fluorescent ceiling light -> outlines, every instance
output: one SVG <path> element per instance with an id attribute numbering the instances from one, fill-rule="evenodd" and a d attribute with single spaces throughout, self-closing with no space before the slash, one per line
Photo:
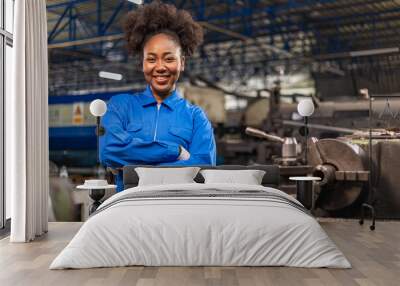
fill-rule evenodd
<path id="1" fill-rule="evenodd" d="M 354 57 L 361 56 L 367 56 L 385 54 L 394 53 L 398 53 L 400 49 L 397 47 L 392 47 L 394 48 L 390 48 L 374 49 L 368 50 L 354 51 L 350 52 L 350 56 Z"/>
<path id="2" fill-rule="evenodd" d="M 103 71 L 100 71 L 99 73 L 99 77 L 108 79 L 115 80 L 119 81 L 122 80 L 123 76 L 120 74 Z"/>
<path id="3" fill-rule="evenodd" d="M 128 1 L 138 5 L 143 4 L 143 1 L 141 0 L 128 0 Z"/>

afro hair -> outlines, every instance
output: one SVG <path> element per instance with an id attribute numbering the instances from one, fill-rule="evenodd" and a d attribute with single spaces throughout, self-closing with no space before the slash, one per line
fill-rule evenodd
<path id="1" fill-rule="evenodd" d="M 141 54 L 146 41 L 152 36 L 161 33 L 165 33 L 169 35 L 178 42 L 185 56 L 191 56 L 194 52 L 198 45 L 202 44 L 203 38 L 203 29 L 198 23 L 194 21 L 191 15 L 186 10 L 179 10 L 173 5 L 163 3 L 157 0 L 148 4 L 142 5 L 137 9 L 127 14 L 123 24 L 128 49 L 131 54 Z"/>

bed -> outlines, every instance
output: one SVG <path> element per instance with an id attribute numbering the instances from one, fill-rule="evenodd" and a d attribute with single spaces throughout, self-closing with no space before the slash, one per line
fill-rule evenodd
<path id="1" fill-rule="evenodd" d="M 196 183 L 145 186 L 137 186 L 138 178 L 134 166 L 126 166 L 124 170 L 124 179 L 125 191 L 117 194 L 106 200 L 81 228 L 72 240 L 50 265 L 50 269 L 109 267 L 136 265 L 153 266 L 277 266 L 351 268 L 350 264 L 343 254 L 330 239 L 318 223 L 297 200 L 273 187 L 279 182 L 279 169 L 275 166 L 259 166 L 245 167 L 241 166 L 217 167 L 221 169 L 254 168 L 267 170 L 261 185 L 202 183 L 201 175 L 195 178 Z"/>

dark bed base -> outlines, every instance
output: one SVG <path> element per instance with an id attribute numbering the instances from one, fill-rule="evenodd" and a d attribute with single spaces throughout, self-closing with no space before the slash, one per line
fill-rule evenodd
<path id="1" fill-rule="evenodd" d="M 221 165 L 217 166 L 197 166 L 203 169 L 209 169 L 232 170 L 250 170 L 248 169 L 264 170 L 266 173 L 263 178 L 262 183 L 263 186 L 278 188 L 279 184 L 280 176 L 280 171 L 278 165 L 252 165 L 248 166 L 240 165 Z M 124 189 L 138 186 L 139 177 L 134 169 L 137 167 L 156 167 L 154 166 L 132 165 L 128 165 L 123 168 L 123 175 Z M 204 179 L 200 173 L 194 178 L 197 183 L 204 183 Z M 171 166 L 156 166 L 159 168 L 167 168 Z"/>

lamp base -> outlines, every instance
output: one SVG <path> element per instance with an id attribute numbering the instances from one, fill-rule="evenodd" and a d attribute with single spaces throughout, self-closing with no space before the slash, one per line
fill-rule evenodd
<path id="1" fill-rule="evenodd" d="M 100 200 L 104 197 L 105 193 L 105 189 L 90 189 L 89 192 L 89 196 L 92 200 L 93 198 L 93 202 L 89 208 L 89 215 L 90 215 L 97 210 L 97 209 L 101 204 Z"/>
<path id="2" fill-rule="evenodd" d="M 105 133 L 105 129 L 104 127 L 99 125 L 99 126 L 96 127 L 95 132 L 97 136 L 103 136 Z"/>

